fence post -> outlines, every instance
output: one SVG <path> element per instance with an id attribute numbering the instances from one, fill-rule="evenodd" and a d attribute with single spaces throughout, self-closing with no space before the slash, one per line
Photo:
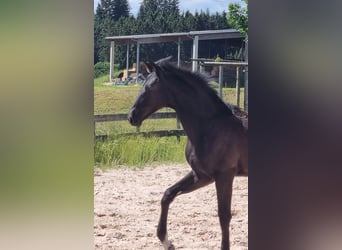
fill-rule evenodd
<path id="1" fill-rule="evenodd" d="M 115 42 L 113 41 L 111 41 L 110 48 L 110 69 L 109 80 L 111 83 L 114 78 L 114 66 L 115 50 Z"/>
<path id="2" fill-rule="evenodd" d="M 221 99 L 222 97 L 222 91 L 223 75 L 223 70 L 222 65 L 219 65 L 219 95 Z"/>
<path id="3" fill-rule="evenodd" d="M 197 70 L 198 63 L 196 59 L 197 59 L 198 59 L 198 48 L 199 40 L 199 36 L 195 36 L 193 40 L 193 44 L 192 55 L 193 59 L 195 59 L 195 60 L 192 61 L 192 70 L 193 72 L 197 72 L 198 68 Z"/>
<path id="4" fill-rule="evenodd" d="M 239 108 L 240 106 L 240 86 L 239 73 L 240 67 L 238 67 L 240 66 L 236 67 L 236 104 Z"/>
<path id="5" fill-rule="evenodd" d="M 244 94 L 244 108 L 248 113 L 248 88 L 249 90 L 248 81 L 248 35 L 247 35 L 245 43 L 245 61 L 247 62 L 247 66 L 245 67 L 245 71 Z"/>
<path id="6" fill-rule="evenodd" d="M 199 62 L 200 68 L 200 73 L 203 73 L 204 71 L 204 66 L 202 62 Z"/>
<path id="7" fill-rule="evenodd" d="M 180 37 L 178 37 L 178 41 L 177 46 L 178 50 L 177 59 L 177 66 L 179 69 L 180 65 L 180 46 L 181 42 Z"/>
<path id="8" fill-rule="evenodd" d="M 248 111 L 248 66 L 246 66 L 245 69 L 245 83 L 244 81 L 245 85 L 244 98 L 244 107 L 245 111 L 249 112 Z"/>
<path id="9" fill-rule="evenodd" d="M 140 43 L 138 39 L 137 44 L 137 48 L 136 63 L 136 84 L 138 84 L 139 75 L 140 61 L 139 56 L 140 58 Z"/>
<path id="10" fill-rule="evenodd" d="M 126 51 L 126 78 L 125 81 L 128 77 L 129 65 L 129 46 L 131 45 L 127 44 Z"/>
<path id="11" fill-rule="evenodd" d="M 180 127 L 180 121 L 177 115 L 176 122 L 176 127 L 179 131 Z M 177 137 L 177 141 L 180 142 L 180 136 L 179 135 L 175 136 Z"/>
<path id="12" fill-rule="evenodd" d="M 178 38 L 178 60 L 177 67 L 180 68 L 180 38 Z M 176 128 L 179 129 L 180 129 L 180 122 L 178 116 L 176 118 Z M 177 141 L 180 142 L 180 137 L 181 136 L 177 135 Z"/>

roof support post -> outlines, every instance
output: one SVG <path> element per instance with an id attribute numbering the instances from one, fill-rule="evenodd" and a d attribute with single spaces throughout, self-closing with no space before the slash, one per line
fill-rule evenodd
<path id="1" fill-rule="evenodd" d="M 180 65 L 180 45 L 181 41 L 179 36 L 178 38 L 178 44 L 177 42 L 178 46 L 178 50 L 177 61 L 177 66 L 179 69 Z"/>
<path id="2" fill-rule="evenodd" d="M 223 77 L 223 66 L 221 65 L 219 65 L 219 95 L 221 99 L 222 97 L 222 93 Z"/>
<path id="3" fill-rule="evenodd" d="M 111 83 L 114 78 L 114 55 L 115 57 L 114 53 L 115 55 L 114 49 L 115 51 L 115 42 L 113 41 L 111 41 L 110 52 L 110 75 L 109 80 Z"/>
<path id="4" fill-rule="evenodd" d="M 200 73 L 203 73 L 204 71 L 204 64 L 203 66 L 202 62 L 200 62 Z"/>
<path id="5" fill-rule="evenodd" d="M 194 37 L 193 42 L 193 48 L 192 52 L 193 52 L 192 58 L 194 59 L 198 59 L 198 49 L 199 37 L 198 35 Z M 193 60 L 192 65 L 192 71 L 195 72 L 197 71 L 198 63 L 196 60 Z"/>
<path id="6" fill-rule="evenodd" d="M 139 71 L 140 57 L 139 59 L 140 55 L 140 44 L 138 39 L 137 44 L 137 50 L 136 65 L 136 84 L 138 84 Z"/>
<path id="7" fill-rule="evenodd" d="M 247 65 L 245 68 L 245 72 L 244 89 L 244 108 L 248 113 L 248 64 Z M 248 35 L 246 36 L 245 47 L 245 61 L 248 63 L 248 39 Z"/>
<path id="8" fill-rule="evenodd" d="M 178 38 L 178 44 L 177 42 L 178 48 L 177 63 L 177 67 L 180 68 L 180 48 L 181 40 L 179 36 Z M 176 124 L 176 128 L 179 129 L 181 128 L 180 123 L 180 121 L 177 115 Z M 178 136 L 177 135 L 177 140 L 180 141 L 180 137 Z"/>
<path id="9" fill-rule="evenodd" d="M 126 80 L 128 77 L 129 63 L 129 44 L 127 44 L 126 55 Z"/>
<path id="10" fill-rule="evenodd" d="M 240 80 L 239 78 L 240 68 L 238 65 L 236 68 L 236 104 L 239 108 L 240 106 Z"/>

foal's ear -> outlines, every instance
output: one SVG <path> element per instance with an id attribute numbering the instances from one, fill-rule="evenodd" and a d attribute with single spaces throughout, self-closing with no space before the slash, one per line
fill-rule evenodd
<path id="1" fill-rule="evenodd" d="M 155 62 L 156 65 L 161 65 L 163 63 L 167 63 L 171 61 L 172 57 L 173 56 L 169 56 L 164 58 L 158 60 L 158 61 Z"/>
<path id="2" fill-rule="evenodd" d="M 144 63 L 146 67 L 147 72 L 149 73 L 156 72 L 157 65 L 154 64 L 156 63 L 150 62 L 144 62 Z"/>

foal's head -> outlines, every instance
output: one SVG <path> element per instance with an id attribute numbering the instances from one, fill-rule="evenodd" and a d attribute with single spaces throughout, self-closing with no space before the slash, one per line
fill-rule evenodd
<path id="1" fill-rule="evenodd" d="M 143 121 L 150 115 L 159 109 L 163 107 L 167 106 L 165 91 L 161 82 L 161 70 L 159 66 L 158 67 L 158 62 L 154 63 L 149 62 L 145 63 L 148 74 L 149 73 L 137 97 L 135 102 L 131 108 L 128 117 L 130 123 L 135 126 L 140 126 Z"/>

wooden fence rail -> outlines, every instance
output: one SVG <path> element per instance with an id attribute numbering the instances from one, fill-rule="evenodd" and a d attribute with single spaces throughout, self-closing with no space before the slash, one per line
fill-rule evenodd
<path id="1" fill-rule="evenodd" d="M 96 115 L 94 116 L 95 122 L 99 122 L 118 121 L 123 121 L 128 120 L 127 116 L 129 115 L 125 114 L 102 114 L 100 115 Z M 148 119 L 160 119 L 177 118 L 177 116 L 175 112 L 162 112 L 158 113 L 155 113 L 151 115 Z"/>
<path id="2" fill-rule="evenodd" d="M 140 132 L 139 127 L 137 127 L 137 131 L 136 132 L 132 132 L 121 134 L 119 135 L 125 136 L 140 135 L 146 137 L 156 136 L 160 137 L 167 136 L 176 136 L 179 141 L 180 137 L 185 135 L 185 131 L 180 129 L 180 126 L 178 120 L 177 122 L 177 129 L 173 130 L 147 131 L 149 132 Z M 94 127 L 96 130 L 96 123 L 102 122 L 119 121 L 127 121 L 127 114 L 101 114 L 99 115 L 94 115 Z M 177 116 L 175 112 L 158 112 L 160 113 L 155 113 L 153 114 L 149 117 L 146 119 L 164 119 L 177 118 Z M 95 133 L 94 132 L 95 137 L 95 141 L 102 140 L 102 141 L 108 138 L 109 135 L 95 135 Z"/>

